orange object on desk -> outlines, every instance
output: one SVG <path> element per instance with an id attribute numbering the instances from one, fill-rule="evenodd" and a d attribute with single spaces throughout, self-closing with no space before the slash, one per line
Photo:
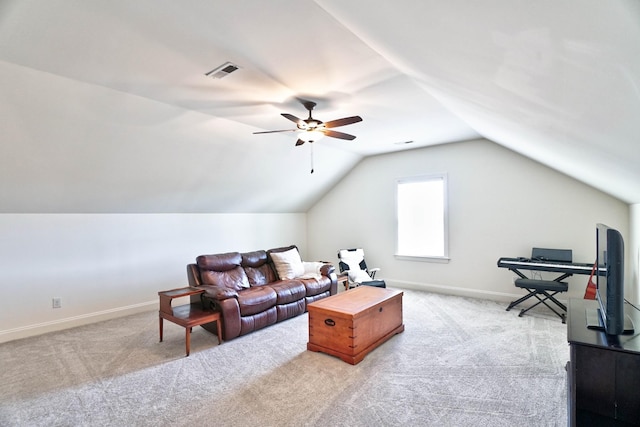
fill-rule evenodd
<path id="1" fill-rule="evenodd" d="M 593 282 L 593 278 L 598 265 L 594 264 L 591 274 L 588 280 L 587 286 L 585 290 L 584 299 L 596 299 L 596 295 L 597 285 Z"/>

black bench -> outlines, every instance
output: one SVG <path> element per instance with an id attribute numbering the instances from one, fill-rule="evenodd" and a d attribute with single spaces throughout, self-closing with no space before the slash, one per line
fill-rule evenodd
<path id="1" fill-rule="evenodd" d="M 533 297 L 539 300 L 537 303 L 525 309 L 522 309 L 518 316 L 521 317 L 528 311 L 542 303 L 550 309 L 562 319 L 562 323 L 566 323 L 566 306 L 560 302 L 554 297 L 557 293 L 568 291 L 568 284 L 565 282 L 521 278 L 515 280 L 515 286 L 530 291 L 527 295 L 515 301 L 511 302 L 507 309 L 507 311 L 526 300 Z M 559 312 L 546 302 L 548 301 L 552 302 L 563 312 Z"/>

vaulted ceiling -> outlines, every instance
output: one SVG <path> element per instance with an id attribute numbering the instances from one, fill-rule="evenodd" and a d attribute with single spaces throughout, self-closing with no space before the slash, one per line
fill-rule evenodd
<path id="1" fill-rule="evenodd" d="M 547 1 L 401 0 L 395 1 L 283 0 L 273 1 L 163 0 L 0 0 L 0 195 L 2 212 L 304 212 L 365 156 L 484 137 L 631 203 L 640 203 L 640 3 L 636 0 L 561 0 Z M 352 141 L 330 138 L 295 148 L 296 133 L 252 134 L 260 131 L 293 128 L 282 112 L 306 118 L 300 98 L 317 102 L 313 117 L 325 121 L 359 114 L 364 121 L 337 130 L 358 136 Z M 227 61 L 239 66 L 238 70 L 218 80 L 204 75 Z"/>

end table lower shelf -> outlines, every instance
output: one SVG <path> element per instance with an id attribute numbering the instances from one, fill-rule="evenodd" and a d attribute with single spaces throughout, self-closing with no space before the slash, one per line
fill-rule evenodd
<path id="1" fill-rule="evenodd" d="M 190 355 L 190 346 L 192 327 L 202 325 L 207 323 L 216 322 L 217 328 L 217 335 L 219 343 L 222 344 L 221 316 L 219 312 L 211 311 L 203 309 L 201 304 L 195 303 L 186 304 L 175 307 L 171 307 L 171 301 L 175 298 L 183 297 L 203 293 L 204 290 L 188 287 L 158 292 L 160 301 L 159 320 L 159 332 L 160 342 L 163 342 L 163 320 L 165 319 L 185 328 L 186 357 Z"/>

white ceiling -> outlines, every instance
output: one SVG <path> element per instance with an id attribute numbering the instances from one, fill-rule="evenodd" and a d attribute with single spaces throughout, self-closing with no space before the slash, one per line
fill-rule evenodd
<path id="1" fill-rule="evenodd" d="M 365 156 L 419 147 L 484 137 L 631 203 L 640 203 L 640 3 L 636 0 L 561 0 L 547 1 L 403 0 L 389 1 L 289 0 L 270 1 L 136 0 L 0 0 L 0 124 L 2 165 L 0 191 L 3 212 L 304 212 Z M 283 111 L 304 118 L 307 114 L 296 98 L 315 100 L 314 118 L 326 121 L 359 114 L 364 121 L 338 130 L 358 136 L 354 141 L 326 138 L 310 146 L 294 147 L 295 133 L 252 135 L 257 131 L 291 128 L 292 123 L 280 116 Z M 203 74 L 229 60 L 241 69 L 218 81 Z M 309 174 L 312 158 L 316 172 Z"/>

